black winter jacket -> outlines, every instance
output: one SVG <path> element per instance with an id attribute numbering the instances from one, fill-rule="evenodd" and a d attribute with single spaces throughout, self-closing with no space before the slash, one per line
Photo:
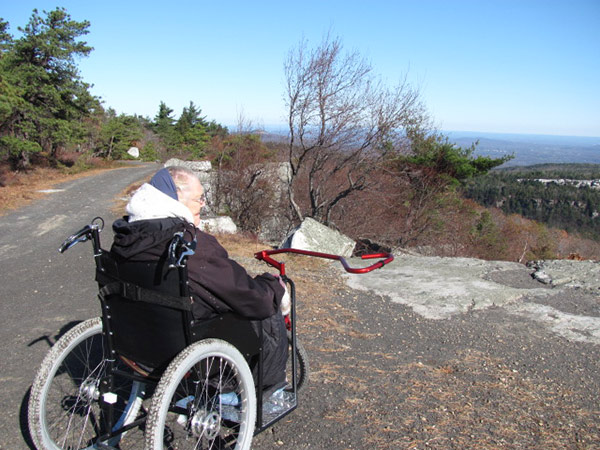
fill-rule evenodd
<path id="1" fill-rule="evenodd" d="M 227 252 L 214 237 L 177 218 L 171 218 L 144 220 L 130 223 L 125 218 L 117 220 L 113 225 L 114 242 L 111 248 L 112 253 L 131 261 L 151 261 L 166 258 L 169 243 L 176 232 L 187 230 L 186 239 L 190 239 L 189 233 L 195 233 L 197 240 L 196 253 L 188 258 L 188 272 L 191 293 L 194 300 L 193 309 L 194 317 L 200 319 L 210 318 L 224 312 L 234 312 L 251 320 L 260 320 L 270 317 L 278 311 L 284 290 L 276 277 L 267 273 L 254 277 L 249 276 L 243 267 L 228 257 Z"/>

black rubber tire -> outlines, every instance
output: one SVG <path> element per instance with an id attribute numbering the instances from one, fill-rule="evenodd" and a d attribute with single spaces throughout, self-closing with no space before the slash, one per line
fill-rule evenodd
<path id="1" fill-rule="evenodd" d="M 310 367 L 307 353 L 297 337 L 296 342 L 296 380 L 298 392 L 302 390 L 308 383 L 310 375 Z M 291 374 L 292 367 L 291 358 L 292 338 L 291 333 L 288 329 L 287 334 L 290 354 L 288 358 L 288 374 Z M 291 379 L 289 379 L 290 383 Z"/>
<path id="2" fill-rule="evenodd" d="M 170 363 L 157 386 L 150 406 L 146 428 L 146 449 L 157 450 L 165 448 L 174 449 L 187 449 L 229 448 L 239 450 L 245 450 L 250 448 L 256 420 L 256 395 L 252 374 L 245 359 L 235 347 L 225 341 L 217 339 L 207 339 L 188 346 Z M 234 391 L 240 401 L 240 408 L 223 405 L 221 394 L 227 394 Z"/>

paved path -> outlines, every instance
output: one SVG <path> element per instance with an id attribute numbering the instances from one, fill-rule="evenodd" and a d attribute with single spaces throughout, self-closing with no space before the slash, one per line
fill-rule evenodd
<path id="1" fill-rule="evenodd" d="M 156 164 L 150 163 L 102 172 L 92 178 L 85 177 L 56 186 L 56 191 L 26 207 L 0 217 L 0 271 L 2 278 L 0 290 L 0 342 L 4 352 L 0 360 L 0 400 L 4 406 L 0 418 L 0 449 L 28 449 L 25 416 L 28 391 L 39 364 L 61 328 L 71 321 L 82 320 L 98 314 L 91 247 L 88 243 L 75 246 L 65 255 L 60 255 L 57 250 L 64 238 L 88 223 L 96 216 L 102 216 L 106 221 L 107 228 L 101 236 L 104 240 L 104 247 L 109 246 L 112 235 L 110 225 L 116 217 L 111 211 L 114 200 L 125 187 L 159 169 Z"/>

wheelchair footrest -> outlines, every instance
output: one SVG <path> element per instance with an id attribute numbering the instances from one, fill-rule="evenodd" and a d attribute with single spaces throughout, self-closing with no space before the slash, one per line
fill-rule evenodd
<path id="1" fill-rule="evenodd" d="M 262 418 L 263 422 L 263 426 L 268 426 L 283 417 L 296 408 L 297 404 L 297 400 L 296 396 L 293 392 L 281 389 L 272 394 L 271 396 L 263 401 L 263 406 L 262 410 L 263 414 Z"/>

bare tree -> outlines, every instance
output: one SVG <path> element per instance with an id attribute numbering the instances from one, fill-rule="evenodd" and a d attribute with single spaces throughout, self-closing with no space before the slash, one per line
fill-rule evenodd
<path id="1" fill-rule="evenodd" d="M 288 192 L 290 206 L 299 220 L 309 216 L 326 224 L 330 222 L 332 212 L 339 202 L 352 194 L 368 187 L 370 170 L 390 152 L 395 152 L 403 145 L 407 127 L 418 127 L 427 120 L 418 92 L 407 84 L 406 77 L 395 87 L 390 89 L 373 75 L 371 66 L 356 52 L 344 53 L 339 39 L 331 39 L 328 35 L 319 46 L 312 50 L 308 49 L 306 41 L 302 41 L 297 48 L 290 52 L 285 65 L 289 133 L 288 154 L 290 173 Z"/>

